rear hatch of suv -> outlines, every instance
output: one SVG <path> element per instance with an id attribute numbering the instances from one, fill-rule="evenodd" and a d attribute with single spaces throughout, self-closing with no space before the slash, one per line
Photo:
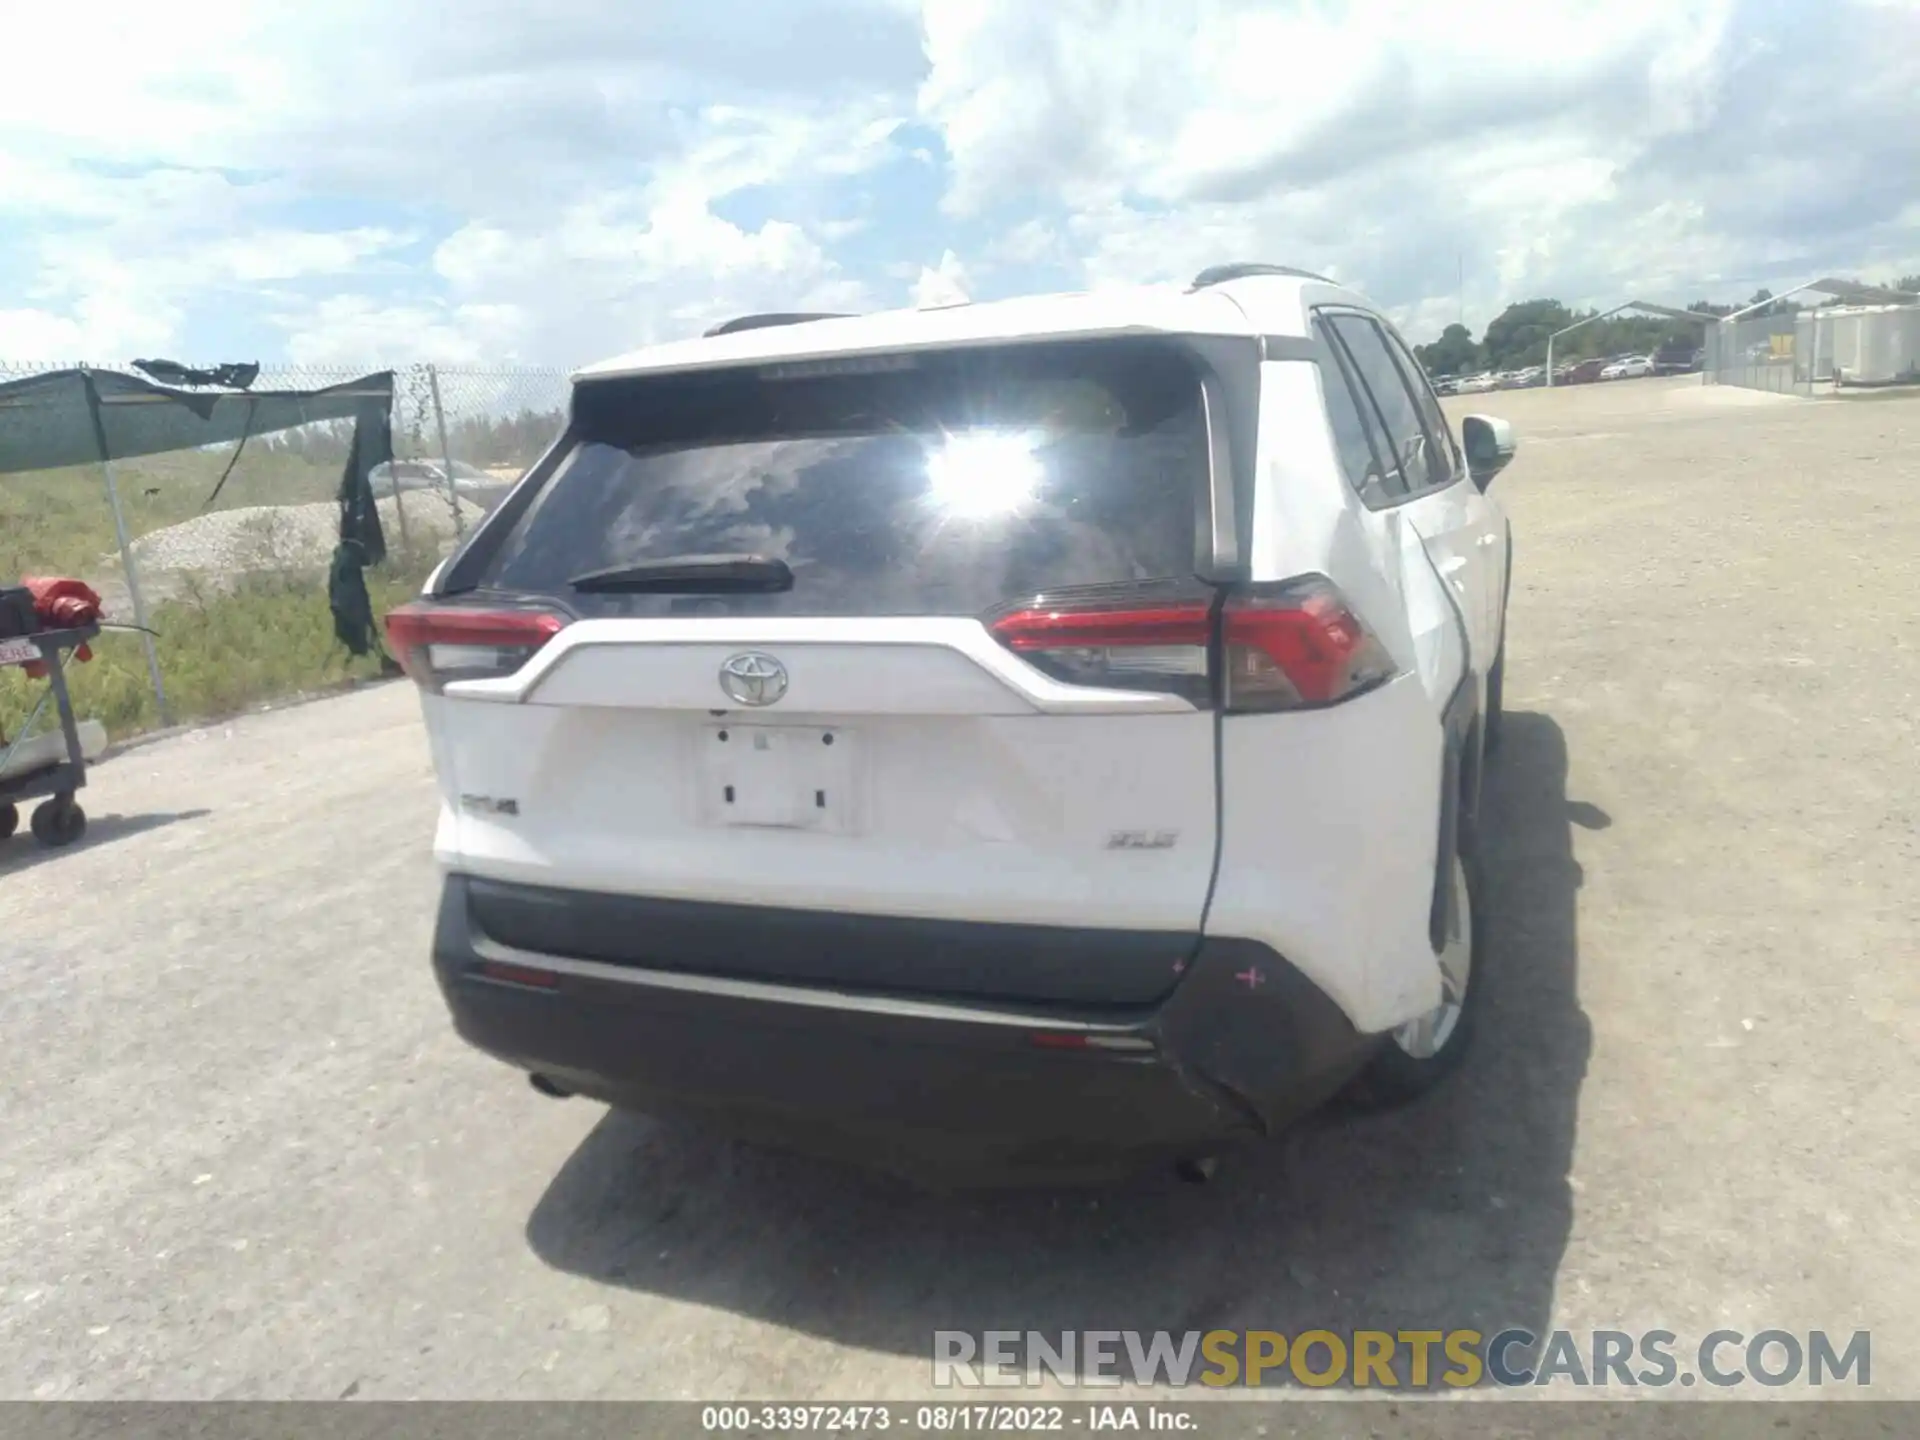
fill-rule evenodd
<path id="1" fill-rule="evenodd" d="M 1218 601 L 1208 582 L 1220 420 L 1196 358 L 1179 342 L 1129 337 L 884 356 L 581 382 L 567 436 L 391 634 L 426 697 L 439 777 L 450 807 L 440 855 L 467 883 L 476 924 L 505 945 L 605 962 L 885 992 L 1079 1004 L 1146 1004 L 1170 990 L 1200 934 L 1216 849 L 1216 747 L 1209 660 Z"/>

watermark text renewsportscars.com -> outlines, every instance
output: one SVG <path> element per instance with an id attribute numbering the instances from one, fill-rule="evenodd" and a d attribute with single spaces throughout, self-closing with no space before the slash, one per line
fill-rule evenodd
<path id="1" fill-rule="evenodd" d="M 933 1340 L 933 1385 L 938 1388 L 1013 1388 L 1034 1386 L 1249 1387 L 1288 1385 L 1376 1390 L 1497 1387 L 1639 1388 L 1868 1386 L 1871 1382 L 1871 1335 L 1869 1331 L 1716 1330 L 1690 1342 L 1667 1330 L 1532 1331 L 1512 1327 L 1489 1334 L 1477 1330 L 1229 1331 L 936 1331 Z"/>

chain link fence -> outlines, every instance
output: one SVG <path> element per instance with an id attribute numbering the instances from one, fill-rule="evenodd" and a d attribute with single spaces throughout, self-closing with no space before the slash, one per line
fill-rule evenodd
<path id="1" fill-rule="evenodd" d="M 1736 386 L 1786 394 L 1811 395 L 1815 381 L 1814 347 L 1811 325 L 1800 315 L 1788 312 L 1724 321 L 1707 327 L 1704 368 L 1705 383 Z"/>
<path id="2" fill-rule="evenodd" d="M 136 635 L 123 629 L 101 637 L 94 662 L 75 669 L 75 695 L 82 709 L 118 733 L 238 710 L 256 702 L 379 674 L 378 657 L 356 660 L 337 642 L 328 603 L 328 570 L 339 534 L 338 492 L 354 431 L 351 421 L 322 421 L 233 443 L 114 461 L 109 469 L 127 539 L 118 539 L 106 468 L 98 464 L 0 475 L 0 585 L 30 575 L 79 577 L 101 594 L 108 622 L 131 624 L 137 586 L 158 655 L 159 685 L 152 681 Z M 564 423 L 569 381 L 561 370 L 416 365 L 393 368 L 392 462 L 375 470 L 372 483 L 390 554 L 366 578 L 378 612 L 409 596 L 550 444 Z M 360 380 L 380 367 L 279 366 L 262 366 L 252 391 L 309 390 Z M 17 670 L 0 670 L 0 732 L 18 718 L 24 681 Z M 0 383 L 73 366 L 0 360 Z M 131 366 L 110 364 L 90 368 L 136 374 Z"/>

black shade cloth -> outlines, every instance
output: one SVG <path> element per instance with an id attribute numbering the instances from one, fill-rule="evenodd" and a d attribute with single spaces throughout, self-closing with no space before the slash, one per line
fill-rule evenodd
<path id="1" fill-rule="evenodd" d="M 390 411 L 384 408 L 363 414 L 356 423 L 339 490 L 339 542 L 332 559 L 329 577 L 329 601 L 334 619 L 336 636 L 352 655 L 363 656 L 380 649 L 371 599 L 363 577 L 365 566 L 382 563 L 388 551 L 371 481 L 373 467 L 391 461 Z"/>
<path id="2" fill-rule="evenodd" d="M 392 372 L 379 372 L 339 385 L 307 391 L 195 391 L 170 388 L 116 371 L 71 369 L 0 384 L 0 474 L 97 463 L 102 458 L 86 394 L 89 380 L 98 396 L 100 420 L 110 459 L 118 460 L 241 440 L 244 436 L 268 434 L 319 421 L 358 420 L 371 413 L 390 415 L 393 389 Z"/>
<path id="3" fill-rule="evenodd" d="M 192 367 L 166 359 L 144 360 L 135 359 L 132 366 L 163 385 L 218 386 L 244 390 L 251 387 L 261 368 L 257 363 L 229 363 L 206 369 Z"/>

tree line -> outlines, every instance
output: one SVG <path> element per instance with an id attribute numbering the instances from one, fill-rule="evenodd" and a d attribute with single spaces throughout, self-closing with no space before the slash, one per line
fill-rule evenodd
<path id="1" fill-rule="evenodd" d="M 524 409 L 514 414 L 490 416 L 464 416 L 448 421 L 447 447 L 456 462 L 485 469 L 529 466 L 547 449 L 566 421 L 563 412 Z M 316 465 L 343 465 L 352 439 L 353 422 L 345 420 L 318 422 L 251 439 L 248 448 L 258 447 L 270 455 L 285 456 Z M 438 461 L 441 456 L 436 428 L 395 425 L 395 452 L 404 457 Z"/>
<path id="2" fill-rule="evenodd" d="M 1595 310 L 1576 311 L 1553 299 L 1536 299 L 1512 303 L 1490 322 L 1478 341 L 1463 324 L 1449 324 L 1436 341 L 1413 347 L 1416 356 L 1429 373 L 1438 376 L 1508 370 L 1545 363 L 1548 337 L 1569 325 L 1599 313 Z M 1691 346 L 1701 343 L 1701 327 L 1665 318 L 1624 314 L 1596 321 L 1560 338 L 1554 347 L 1555 362 L 1632 353 L 1651 353 L 1664 346 Z M 1762 288 L 1748 302 L 1751 319 L 1793 313 L 1803 307 L 1790 298 L 1775 301 L 1770 291 Z M 1718 319 L 1745 307 L 1698 300 L 1685 307 L 1688 311 Z M 1909 293 L 1920 293 L 1920 274 L 1901 277 L 1892 288 Z"/>

